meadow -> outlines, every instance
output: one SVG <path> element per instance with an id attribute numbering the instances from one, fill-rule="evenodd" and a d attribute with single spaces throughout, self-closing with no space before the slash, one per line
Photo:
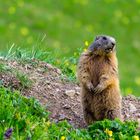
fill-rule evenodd
<path id="1" fill-rule="evenodd" d="M 140 13 L 140 0 L 129 0 L 125 1 L 119 0 L 72 0 L 68 1 L 64 0 L 59 1 L 53 0 L 44 0 L 40 1 L 26 0 L 9 0 L 3 1 L 1 0 L 0 9 L 0 51 L 2 54 L 7 52 L 11 47 L 15 49 L 23 49 L 31 52 L 34 50 L 45 52 L 51 52 L 44 55 L 40 55 L 43 57 L 42 60 L 48 61 L 48 55 L 51 55 L 53 62 L 51 61 L 54 65 L 60 66 L 60 68 L 65 67 L 64 72 L 71 76 L 75 75 L 76 66 L 79 55 L 83 50 L 87 48 L 90 43 L 92 42 L 96 35 L 101 34 L 105 34 L 110 35 L 116 38 L 117 44 L 117 54 L 119 62 L 120 82 L 122 93 L 123 95 L 132 94 L 139 96 L 140 88 L 140 62 L 139 58 L 140 54 L 140 19 L 139 21 Z"/>
<path id="2" fill-rule="evenodd" d="M 124 123 L 118 120 L 110 121 L 109 120 L 99 121 L 90 126 L 86 129 L 75 128 L 66 121 L 52 122 L 49 120 L 48 115 L 50 114 L 46 109 L 46 107 L 42 106 L 41 105 L 36 99 L 32 98 L 26 98 L 19 93 L 18 91 L 14 92 L 12 92 L 8 89 L 4 88 L 0 86 L 0 137 L 1 140 L 9 139 L 14 140 L 102 140 L 100 139 L 109 140 L 139 140 L 140 134 L 140 133 L 137 129 L 138 127 L 138 123 L 132 121 L 130 122 L 126 121 Z"/>

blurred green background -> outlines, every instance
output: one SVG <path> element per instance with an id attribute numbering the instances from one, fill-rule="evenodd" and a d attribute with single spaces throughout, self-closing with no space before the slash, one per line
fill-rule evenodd
<path id="1" fill-rule="evenodd" d="M 74 0 L 11 0 L 0 0 L 0 52 L 5 51 L 9 49 L 13 44 L 18 47 L 22 48 L 31 49 L 34 47 L 39 47 L 39 49 L 47 51 L 52 51 L 54 56 L 61 62 L 62 57 L 71 57 L 78 52 L 78 48 L 85 48 L 84 41 L 92 42 L 96 35 L 101 34 L 105 34 L 110 35 L 116 38 L 117 44 L 117 54 L 119 62 L 120 80 L 121 88 L 123 95 L 130 94 L 140 95 L 140 0 Z"/>

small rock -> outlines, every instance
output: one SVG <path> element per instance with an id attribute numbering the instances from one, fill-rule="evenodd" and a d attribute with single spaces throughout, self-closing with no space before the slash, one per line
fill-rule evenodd
<path id="1" fill-rule="evenodd" d="M 80 92 L 76 91 L 75 93 L 78 95 L 80 95 Z"/>
<path id="2" fill-rule="evenodd" d="M 57 92 L 59 92 L 61 90 L 57 88 L 56 91 Z"/>
<path id="3" fill-rule="evenodd" d="M 135 112 L 137 110 L 134 104 L 130 103 L 129 104 L 129 108 L 131 113 Z"/>
<path id="4" fill-rule="evenodd" d="M 66 104 L 62 106 L 64 107 L 63 108 L 67 109 L 71 108 L 71 106 Z"/>
<path id="5" fill-rule="evenodd" d="M 62 120 L 66 119 L 66 116 L 64 114 L 60 114 L 59 117 L 59 121 Z"/>
<path id="6" fill-rule="evenodd" d="M 46 66 L 48 69 L 54 69 L 54 67 L 50 64 L 47 63 Z"/>
<path id="7" fill-rule="evenodd" d="M 48 80 L 46 80 L 46 84 L 50 85 L 51 82 Z"/>
<path id="8" fill-rule="evenodd" d="M 75 92 L 76 94 L 75 90 L 66 90 L 65 93 L 66 95 L 72 98 L 74 98 Z"/>
<path id="9" fill-rule="evenodd" d="M 56 71 L 59 75 L 60 74 L 62 73 L 60 69 L 56 69 Z"/>
<path id="10" fill-rule="evenodd" d="M 74 88 L 77 90 L 80 91 L 80 87 L 78 86 Z"/>

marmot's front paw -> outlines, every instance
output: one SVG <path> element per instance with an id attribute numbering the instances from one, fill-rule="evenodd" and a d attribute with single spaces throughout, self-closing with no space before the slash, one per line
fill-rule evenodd
<path id="1" fill-rule="evenodd" d="M 94 89 L 94 87 L 92 83 L 91 82 L 87 84 L 87 86 L 88 90 L 92 92 Z"/>
<path id="2" fill-rule="evenodd" d="M 101 93 L 103 90 L 103 86 L 99 85 L 98 85 L 93 89 L 93 93 L 96 94 Z"/>

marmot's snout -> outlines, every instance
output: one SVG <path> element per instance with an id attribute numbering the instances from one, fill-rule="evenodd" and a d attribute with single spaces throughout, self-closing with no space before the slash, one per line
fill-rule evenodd
<path id="1" fill-rule="evenodd" d="M 115 47 L 116 43 L 115 39 L 113 37 L 107 36 L 103 36 L 102 38 L 103 42 L 106 41 L 106 46 L 105 44 L 106 48 L 105 46 L 105 51 L 108 53 L 113 51 Z"/>
<path id="2" fill-rule="evenodd" d="M 102 51 L 108 54 L 109 53 L 113 51 L 115 47 L 116 43 L 115 39 L 113 37 L 105 35 L 99 35 L 98 37 L 97 35 L 94 41 L 92 45 L 91 43 L 91 47 L 90 45 L 89 50 L 92 52 L 96 52 L 96 54 L 97 54 L 101 53 L 99 52 Z"/>

